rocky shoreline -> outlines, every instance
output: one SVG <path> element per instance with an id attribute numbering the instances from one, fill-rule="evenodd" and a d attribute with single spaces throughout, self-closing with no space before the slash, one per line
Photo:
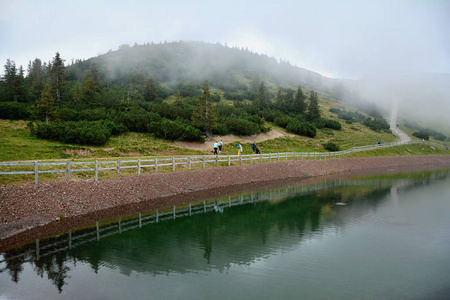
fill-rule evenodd
<path id="1" fill-rule="evenodd" d="M 154 209 L 167 207 L 176 204 L 185 203 L 199 198 L 199 195 L 214 197 L 214 193 L 237 190 L 248 185 L 266 185 L 270 182 L 296 180 L 333 174 L 352 173 L 359 170 L 378 170 L 385 173 L 388 169 L 416 166 L 450 167 L 450 155 L 432 156 L 375 157 L 363 158 L 344 158 L 316 161 L 293 161 L 259 164 L 237 167 L 224 167 L 166 173 L 155 173 L 107 180 L 96 182 L 91 181 L 71 182 L 56 181 L 51 183 L 29 184 L 18 186 L 0 186 L 0 249 L 17 235 L 32 234 L 34 229 L 49 224 L 56 228 L 72 226 L 71 220 L 93 214 L 98 218 L 113 214 L 117 215 L 115 210 Z"/>

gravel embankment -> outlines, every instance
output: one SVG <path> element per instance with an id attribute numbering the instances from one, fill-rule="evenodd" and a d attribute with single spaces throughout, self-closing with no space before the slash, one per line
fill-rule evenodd
<path id="1" fill-rule="evenodd" d="M 51 223 L 57 226 L 59 217 L 63 216 L 65 220 L 95 212 L 100 212 L 125 205 L 138 205 L 155 208 L 164 207 L 174 204 L 173 196 L 188 196 L 194 193 L 210 191 L 215 189 L 232 188 L 243 185 L 261 183 L 275 180 L 299 178 L 312 177 L 351 171 L 373 169 L 385 169 L 418 165 L 445 165 L 450 166 L 450 154 L 439 156 L 382 157 L 362 158 L 346 158 L 316 161 L 294 161 L 260 164 L 238 167 L 225 167 L 188 171 L 179 171 L 170 173 L 146 174 L 138 176 L 120 178 L 102 181 L 96 183 L 92 181 L 76 182 L 59 182 L 43 183 L 38 185 L 30 184 L 19 186 L 0 186 L 0 240 L 35 227 Z"/>

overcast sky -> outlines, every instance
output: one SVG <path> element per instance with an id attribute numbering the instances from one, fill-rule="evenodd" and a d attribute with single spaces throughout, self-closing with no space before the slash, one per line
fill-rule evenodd
<path id="1" fill-rule="evenodd" d="M 189 1 L 159 0 L 138 1 L 92 0 L 85 1 L 63 0 L 0 0 L 0 62 L 4 65 L 8 57 L 26 69 L 29 60 L 37 58 L 49 62 L 57 51 L 67 63 L 74 59 L 85 59 L 105 53 L 109 50 L 117 50 L 119 45 L 150 42 L 191 41 L 218 42 L 232 46 L 247 47 L 252 51 L 287 60 L 296 65 L 319 73 L 325 76 L 340 78 L 358 78 L 379 72 L 392 71 L 419 71 L 443 73 L 450 73 L 450 0 L 401 1 L 397 0 L 330 0 L 222 1 L 193 0 Z"/>

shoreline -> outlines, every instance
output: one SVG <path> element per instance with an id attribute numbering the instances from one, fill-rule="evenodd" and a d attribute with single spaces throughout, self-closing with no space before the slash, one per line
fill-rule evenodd
<path id="1" fill-rule="evenodd" d="M 344 158 L 316 161 L 290 161 L 258 164 L 246 166 L 223 167 L 165 173 L 155 173 L 98 181 L 63 182 L 58 181 L 36 185 L 32 184 L 20 186 L 0 186 L 0 250 L 7 245 L 16 244 L 17 240 L 37 232 L 40 227 L 51 227 L 64 229 L 77 221 L 105 217 L 109 215 L 118 215 L 122 211 L 152 210 L 185 203 L 201 197 L 213 197 L 219 193 L 229 193 L 251 187 L 266 186 L 273 182 L 290 182 L 318 178 L 327 175 L 345 176 L 360 171 L 377 171 L 386 173 L 393 168 L 421 166 L 450 167 L 450 155 L 430 156 L 371 157 L 359 158 Z"/>

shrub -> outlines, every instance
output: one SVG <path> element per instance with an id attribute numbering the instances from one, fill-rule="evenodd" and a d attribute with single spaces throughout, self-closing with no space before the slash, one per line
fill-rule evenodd
<path id="1" fill-rule="evenodd" d="M 340 148 L 336 143 L 332 142 L 329 142 L 324 145 L 324 148 L 329 151 L 335 152 L 340 150 Z"/>
<path id="2" fill-rule="evenodd" d="M 29 123 L 30 132 L 40 138 L 47 139 L 80 145 L 91 145 L 98 146 L 103 145 L 110 139 L 112 132 L 108 125 L 112 126 L 112 123 L 106 123 L 103 121 L 61 121 L 48 124 L 42 123 L 36 124 L 36 127 L 33 123 Z"/>
<path id="3" fill-rule="evenodd" d="M 15 102 L 0 102 L 0 119 L 21 120 L 19 119 L 26 120 L 24 119 L 29 119 L 31 115 L 29 111 L 30 110 L 29 106 L 23 103 Z"/>
<path id="4" fill-rule="evenodd" d="M 312 123 L 308 122 L 302 122 L 298 120 L 294 119 L 287 125 L 286 129 L 290 132 L 294 133 L 295 134 L 306 136 L 313 137 L 316 135 L 316 128 Z"/>
<path id="5" fill-rule="evenodd" d="M 414 132 L 412 135 L 421 139 L 428 140 L 429 140 L 429 135 L 424 131 L 420 131 L 418 132 Z"/>

